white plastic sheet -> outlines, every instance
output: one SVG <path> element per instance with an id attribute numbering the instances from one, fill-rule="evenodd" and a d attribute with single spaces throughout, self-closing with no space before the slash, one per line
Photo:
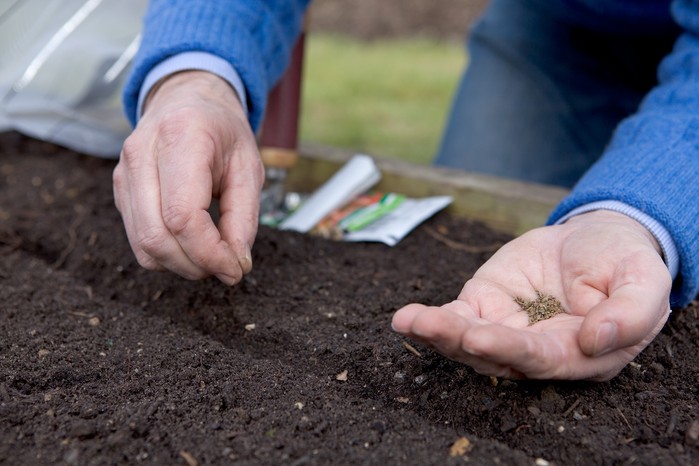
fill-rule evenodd
<path id="1" fill-rule="evenodd" d="M 148 0 L 1 0 L 0 5 L 0 130 L 14 130 L 82 152 L 103 157 L 117 157 L 130 128 L 122 110 L 121 92 L 131 61 L 137 50 L 140 40 L 141 21 Z"/>

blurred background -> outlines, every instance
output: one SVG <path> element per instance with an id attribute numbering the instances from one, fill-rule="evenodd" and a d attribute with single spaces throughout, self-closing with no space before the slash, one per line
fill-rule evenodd
<path id="1" fill-rule="evenodd" d="M 485 7 L 487 0 L 315 0 L 311 8 L 308 24 L 302 100 L 301 141 L 345 148 L 378 156 L 397 158 L 419 163 L 429 163 L 436 152 L 450 106 L 450 102 L 467 59 L 465 48 L 465 38 L 469 26 Z"/>

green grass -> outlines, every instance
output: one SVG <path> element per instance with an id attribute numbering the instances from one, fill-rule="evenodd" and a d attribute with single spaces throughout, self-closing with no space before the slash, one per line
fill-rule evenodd
<path id="1" fill-rule="evenodd" d="M 300 140 L 347 148 L 377 156 L 398 158 L 420 163 L 429 163 L 437 149 L 452 97 L 465 61 L 463 47 L 459 44 L 438 42 L 425 39 L 394 40 L 363 43 L 348 38 L 324 35 L 311 35 L 307 39 Z"/>

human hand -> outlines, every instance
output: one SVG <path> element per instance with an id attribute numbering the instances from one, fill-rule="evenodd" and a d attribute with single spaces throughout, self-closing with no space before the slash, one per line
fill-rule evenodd
<path id="1" fill-rule="evenodd" d="M 253 133 L 247 121 L 247 117 L 234 91 L 224 80 L 210 73 L 199 71 L 185 71 L 169 77 L 151 93 L 143 115 L 134 131 L 125 141 L 119 162 L 113 173 L 115 203 L 122 217 L 130 244 L 140 265 L 150 270 L 169 270 L 189 279 L 199 279 L 214 275 L 228 285 L 236 284 L 252 267 L 251 250 L 257 230 L 260 191 L 264 180 L 264 170 Z M 219 198 L 220 219 L 217 226 L 207 211 L 213 198 Z"/>
<path id="2" fill-rule="evenodd" d="M 485 263 L 465 285 L 457 300 L 439 307 L 411 304 L 397 311 L 391 324 L 397 332 L 421 342 L 451 359 L 467 364 L 482 374 L 508 378 L 608 380 L 613 377 L 647 346 L 662 328 L 670 313 L 669 300 L 671 277 L 659 253 L 659 246 L 651 234 L 640 224 L 625 215 L 608 211 L 596 211 L 573 217 L 562 225 L 543 227 L 529 232 L 505 245 Z M 558 298 L 566 312 L 530 325 L 526 314 L 514 300 L 515 296 L 534 300 L 537 290 Z"/>

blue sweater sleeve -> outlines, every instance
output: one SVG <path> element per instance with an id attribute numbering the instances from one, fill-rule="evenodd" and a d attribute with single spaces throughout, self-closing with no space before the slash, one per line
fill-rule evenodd
<path id="1" fill-rule="evenodd" d="M 680 273 L 673 284 L 671 300 L 673 306 L 684 306 L 694 299 L 699 288 L 699 0 L 679 0 L 672 3 L 673 17 L 684 29 L 673 50 L 662 62 L 659 69 L 659 84 L 646 96 L 637 113 L 623 121 L 617 129 L 604 155 L 584 176 L 569 195 L 553 212 L 549 222 L 553 223 L 571 210 L 581 205 L 602 200 L 617 200 L 636 208 L 660 222 L 672 235 L 680 255 Z"/>
<path id="2" fill-rule="evenodd" d="M 171 56 L 190 51 L 202 51 L 218 56 L 229 62 L 239 75 L 245 86 L 251 125 L 255 131 L 261 123 L 269 91 L 281 76 L 288 63 L 293 44 L 302 27 L 304 12 L 310 0 L 150 0 L 144 22 L 142 42 L 133 64 L 132 70 L 124 89 L 123 98 L 125 110 L 131 123 L 135 126 L 137 104 L 139 91 L 148 72 L 159 63 Z"/>

